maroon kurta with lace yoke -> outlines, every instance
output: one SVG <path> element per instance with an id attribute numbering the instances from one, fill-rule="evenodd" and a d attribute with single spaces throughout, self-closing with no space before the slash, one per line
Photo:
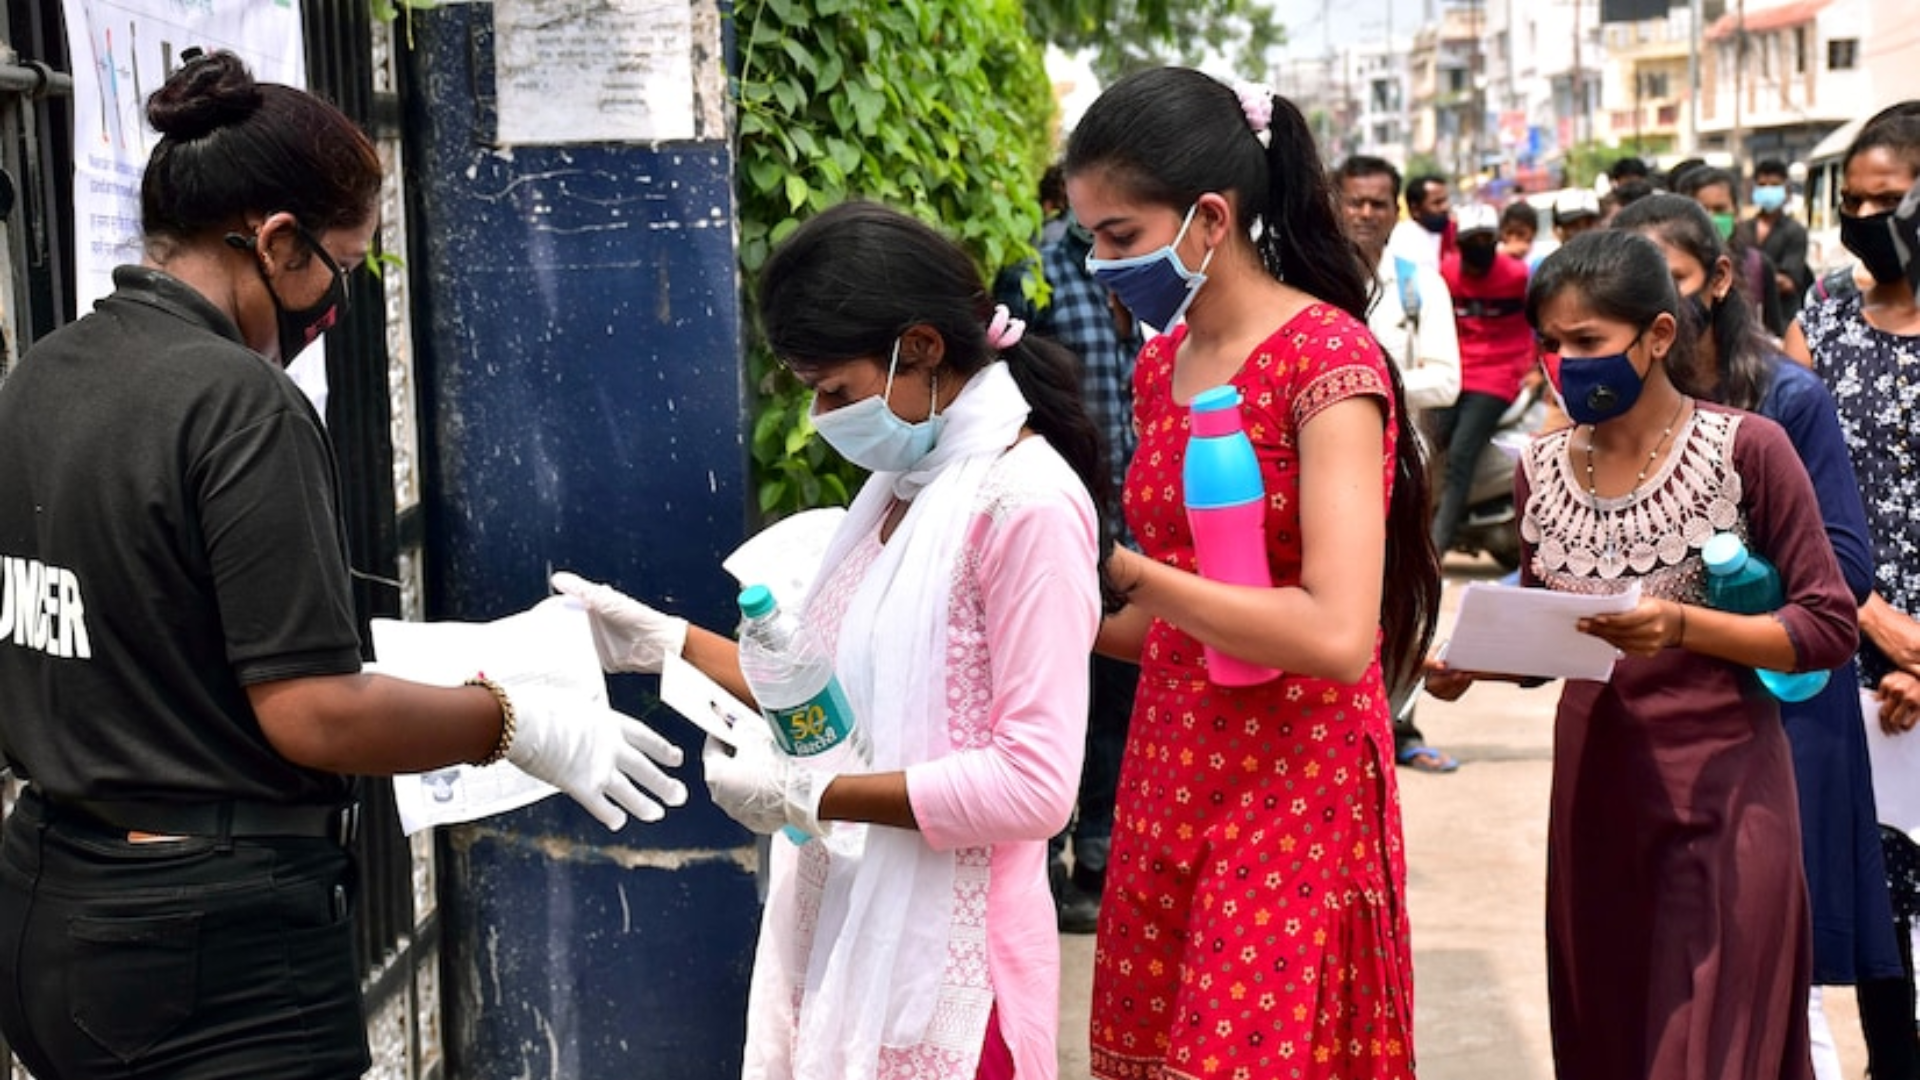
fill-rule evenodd
<path id="1" fill-rule="evenodd" d="M 1810 933 L 1790 751 L 1776 706 L 1747 667 L 1671 647 L 1650 658 L 1624 657 L 1609 682 L 1569 681 L 1562 692 L 1556 724 L 1548 870 L 1549 987 L 1559 1080 L 1802 1080 L 1811 1076 L 1806 1008 L 1810 966 Z M 1585 593 L 1622 591 L 1637 580 L 1645 595 L 1704 605 L 1703 543 L 1717 531 L 1735 531 L 1780 569 L 1788 599 L 1780 613 L 1803 668 L 1834 667 L 1851 655 L 1855 639 L 1854 605 L 1825 536 L 1811 484 L 1783 430 L 1758 416 L 1698 403 L 1663 465 L 1632 494 L 1596 500 L 1585 485 L 1584 453 L 1591 430 L 1582 426 L 1543 437 L 1530 448 L 1519 483 L 1527 584 Z"/>

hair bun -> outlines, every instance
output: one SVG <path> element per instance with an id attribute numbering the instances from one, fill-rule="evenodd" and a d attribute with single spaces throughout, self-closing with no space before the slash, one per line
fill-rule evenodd
<path id="1" fill-rule="evenodd" d="M 182 141 L 197 139 L 221 127 L 248 118 L 260 107 L 262 97 L 259 87 L 241 59 L 228 50 L 205 53 L 190 48 L 182 54 L 184 62 L 148 100 L 146 108 L 149 123 L 163 135 Z"/>

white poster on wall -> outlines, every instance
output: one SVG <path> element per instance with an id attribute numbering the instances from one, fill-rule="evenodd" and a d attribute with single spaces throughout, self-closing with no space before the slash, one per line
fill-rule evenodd
<path id="1" fill-rule="evenodd" d="M 689 0 L 495 0 L 493 7 L 499 143 L 506 146 L 596 142 L 650 142 L 691 139 L 696 135 L 693 71 L 693 20 Z"/>
<path id="2" fill-rule="evenodd" d="M 78 310 L 83 313 L 110 290 L 113 267 L 140 261 L 140 183 L 146 160 L 159 136 L 145 122 L 145 99 L 179 68 L 181 52 L 193 47 L 230 50 L 245 60 L 257 80 L 306 86 L 300 14 L 295 0 L 63 0 L 73 75 L 76 240 L 74 258 Z"/>

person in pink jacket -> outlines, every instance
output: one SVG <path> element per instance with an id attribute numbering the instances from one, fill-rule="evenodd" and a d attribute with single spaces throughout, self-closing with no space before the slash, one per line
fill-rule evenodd
<path id="1" fill-rule="evenodd" d="M 946 237 L 903 214 L 871 204 L 844 203 L 803 224 L 772 256 L 760 276 L 760 321 L 775 355 L 814 393 L 813 424 L 842 455 L 873 472 L 855 499 L 800 610 L 835 660 L 836 675 L 873 747 L 871 767 L 829 776 L 781 754 L 757 725 L 734 752 L 710 740 L 704 763 L 713 800 L 750 830 L 768 835 L 790 825 L 815 838 L 800 845 L 776 838 L 749 1002 L 746 1078 L 1053 1078 L 1057 1072 L 1059 953 L 1046 868 L 1048 838 L 1064 828 L 1075 802 L 1087 705 L 1086 666 L 1104 607 L 1100 560 L 1112 541 L 1099 516 L 1107 478 L 1099 437 L 1079 398 L 1073 356 L 995 309 L 970 256 Z M 610 670 L 654 670 L 673 652 L 746 699 L 735 641 L 676 620 L 606 587 L 563 574 L 555 581 L 593 611 Z"/>

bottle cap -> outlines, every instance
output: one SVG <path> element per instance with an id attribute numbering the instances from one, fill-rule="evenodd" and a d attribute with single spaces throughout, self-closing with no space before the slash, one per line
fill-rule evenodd
<path id="1" fill-rule="evenodd" d="M 773 611 L 777 605 L 775 598 L 767 586 L 756 584 L 745 588 L 738 594 L 738 605 L 743 615 L 749 618 L 759 618 Z"/>
<path id="2" fill-rule="evenodd" d="M 1701 557 L 1709 573 L 1719 575 L 1734 573 L 1743 566 L 1747 558 L 1746 546 L 1739 536 L 1730 532 L 1720 532 L 1711 537 L 1702 548 Z"/>
<path id="3" fill-rule="evenodd" d="M 1194 398 L 1189 407 L 1191 432 L 1196 437 L 1214 437 L 1231 434 L 1243 430 L 1239 408 L 1242 398 L 1237 386 L 1221 385 L 1204 390 Z"/>

